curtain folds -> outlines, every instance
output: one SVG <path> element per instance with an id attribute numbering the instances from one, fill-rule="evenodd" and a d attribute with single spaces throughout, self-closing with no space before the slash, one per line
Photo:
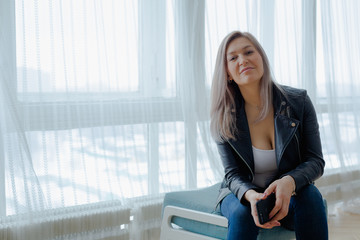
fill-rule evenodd
<path id="1" fill-rule="evenodd" d="M 215 178 L 219 180 L 222 175 L 222 166 L 216 155 L 209 132 L 209 123 L 208 119 L 209 111 L 209 105 L 208 90 L 206 87 L 206 79 L 204 57 L 205 59 L 205 45 L 203 44 L 205 39 L 204 19 L 205 13 L 205 1 L 196 1 L 196 3 L 190 0 L 184 1 L 176 1 L 175 23 L 176 69 L 176 79 L 179 89 L 179 95 L 182 100 L 181 105 L 184 118 L 186 140 L 185 141 L 186 165 L 185 165 L 187 173 L 186 186 L 190 188 L 196 187 L 197 158 L 202 159 L 206 158 Z M 206 151 L 205 157 L 200 151 L 201 146 Z"/>
<path id="2" fill-rule="evenodd" d="M 344 210 L 358 213 L 360 188 L 359 174 L 360 158 L 360 150 L 358 147 L 360 143 L 360 111 L 359 106 L 360 100 L 358 91 L 355 89 L 360 89 L 359 78 L 360 80 L 360 73 L 357 66 L 360 64 L 360 55 L 356 53 L 360 48 L 359 40 L 360 36 L 359 32 L 360 28 L 357 22 L 359 18 L 357 13 L 360 8 L 360 4 L 356 1 L 348 1 L 343 3 L 325 0 L 327 1 L 320 1 L 318 15 L 321 22 L 321 31 L 319 31 L 318 41 L 322 42 L 322 48 L 318 49 L 322 61 L 319 65 L 317 84 L 319 98 L 318 105 L 321 110 L 320 121 L 321 123 L 325 154 L 328 166 L 327 171 L 328 175 L 323 180 L 325 186 L 323 192 L 329 196 L 328 198 L 340 202 L 340 210 Z"/>
<path id="3" fill-rule="evenodd" d="M 223 171 L 216 147 L 209 133 L 209 100 L 211 82 L 218 46 L 227 33 L 234 30 L 249 31 L 257 37 L 269 55 L 274 77 L 279 83 L 307 89 L 317 110 L 326 164 L 325 175 L 317 183 L 329 203 L 339 204 L 344 211 L 358 212 L 360 187 L 360 107 L 359 83 L 360 75 L 360 33 L 358 12 L 360 5 L 356 0 L 341 2 L 327 0 L 302 2 L 293 0 L 233 0 L 229 1 L 155 0 L 118 1 L 114 0 L 52 1 L 5 0 L 0 2 L 0 159 L 0 239 L 157 239 L 160 233 L 161 203 L 164 192 L 205 187 L 222 180 Z"/>

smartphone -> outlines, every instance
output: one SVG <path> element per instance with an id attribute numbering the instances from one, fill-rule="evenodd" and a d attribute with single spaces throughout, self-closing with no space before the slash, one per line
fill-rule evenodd
<path id="1" fill-rule="evenodd" d="M 263 224 L 269 221 L 269 215 L 272 209 L 274 208 L 276 199 L 275 193 L 271 193 L 266 199 L 260 200 L 256 203 L 257 213 L 258 213 L 258 217 L 260 224 Z"/>

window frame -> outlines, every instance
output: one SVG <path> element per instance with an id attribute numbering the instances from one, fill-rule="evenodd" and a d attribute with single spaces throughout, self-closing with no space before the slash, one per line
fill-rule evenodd
<path id="1" fill-rule="evenodd" d="M 109 100 L 103 101 L 101 107 L 93 101 L 74 102 L 70 100 L 56 103 L 60 118 L 56 130 L 83 127 L 95 127 L 102 123 L 106 125 L 121 125 L 143 123 L 141 119 L 151 116 L 148 122 L 148 170 L 148 194 L 159 194 L 159 123 L 180 121 L 184 122 L 185 130 L 185 188 L 197 188 L 197 151 L 196 140 L 197 120 L 185 118 L 182 110 L 181 93 L 177 82 L 176 96 L 171 98 L 159 97 L 151 97 L 152 93 L 165 83 L 166 73 L 165 61 L 166 57 L 165 47 L 165 35 L 166 27 L 164 19 L 166 14 L 166 0 L 157 0 L 155 4 L 146 0 L 138 0 L 141 13 L 146 13 L 149 7 L 157 9 L 156 17 L 150 21 L 147 17 L 139 13 L 140 19 L 139 33 L 143 29 L 151 29 L 152 24 L 161 26 L 155 32 L 147 31 L 140 37 L 144 42 L 139 41 L 139 50 L 144 46 L 145 51 L 139 51 L 139 82 L 140 86 L 139 98 L 131 99 L 113 97 Z M 10 87 L 9 94 L 16 93 L 16 77 L 17 73 L 16 60 L 16 44 L 15 1 L 0 1 L 0 32 L 2 37 L 0 41 L 0 65 L 2 69 L 7 69 L 6 79 L 1 79 Z M 303 63 L 310 64 L 311 70 L 307 69 L 302 77 L 304 86 L 308 89 L 310 95 L 314 100 L 319 114 L 328 112 L 327 106 L 317 99 L 315 86 L 316 72 L 316 13 L 317 0 L 302 2 L 302 13 L 306 13 L 312 16 L 303 19 L 302 29 L 303 35 L 303 47 L 309 49 L 303 59 Z M 39 131 L 54 130 L 51 125 L 39 124 L 37 120 L 40 112 L 47 121 L 55 121 L 53 114 L 53 106 L 47 103 L 14 101 L 19 110 L 20 118 L 29 117 L 32 124 L 24 126 L 24 131 Z M 94 112 L 102 112 L 106 114 L 114 110 L 114 105 L 119 106 L 119 109 L 128 109 L 121 113 L 127 116 L 135 116 L 140 122 L 135 122 L 128 118 L 117 119 L 116 123 L 108 119 L 103 119 L 98 114 L 93 116 L 93 121 L 87 126 L 74 124 L 70 126 L 66 123 L 67 115 L 79 110 L 89 108 Z M 200 4 L 203 12 L 191 14 L 202 16 L 205 12 L 205 1 L 185 1 L 177 1 L 175 9 L 177 15 L 193 11 L 195 5 Z M 5 171 L 0 172 L 0 216 L 6 215 Z M 268 33 L 273 27 L 272 15 L 267 12 L 268 8 L 264 6 L 261 12 L 265 12 L 267 21 L 261 21 L 261 28 Z M 205 47 L 205 19 L 203 18 L 196 25 L 200 32 L 202 44 Z M 0 169 L 5 169 L 5 165 L 2 133 L 0 139 Z M 182 33 L 189 34 L 193 31 L 189 23 L 184 29 L 176 29 Z M 183 45 L 177 45 L 184 52 L 193 50 L 188 48 L 192 45 L 184 42 Z M 267 52 L 274 48 L 269 45 L 265 46 Z M 204 81 L 203 88 L 208 94 L 208 90 Z M 6 131 L 1 124 L 0 133 Z M 270 51 L 269 57 L 271 60 L 274 53 Z M 182 70 L 177 64 L 176 71 Z M 267 0 L 263 0 L 260 2 L 269 4 Z M 156 66 L 155 72 L 151 69 Z M 149 62 L 153 65 L 143 64 Z M 312 9 L 310 14 L 307 9 Z M 152 56 L 156 56 L 155 62 Z M 175 39 L 180 43 L 180 39 Z M 152 46 L 157 43 L 157 47 Z M 267 28 L 268 23 L 271 27 Z"/>

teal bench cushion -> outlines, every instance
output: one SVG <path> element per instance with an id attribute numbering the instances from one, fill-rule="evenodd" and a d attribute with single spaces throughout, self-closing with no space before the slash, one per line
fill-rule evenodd
<path id="1" fill-rule="evenodd" d="M 163 208 L 168 205 L 170 205 L 185 208 L 199 211 L 209 213 L 221 215 L 219 208 L 215 209 L 216 201 L 220 187 L 220 183 L 215 184 L 215 185 L 201 189 L 196 190 L 172 192 L 165 194 Z M 227 228 L 222 227 L 183 218 L 177 217 L 172 218 L 172 222 L 185 230 L 196 233 L 220 239 L 226 239 L 227 233 Z M 265 229 L 261 229 L 259 233 L 258 240 L 262 239 L 271 240 L 282 240 L 295 239 L 295 232 L 286 229 L 282 227 L 277 227 L 270 230 Z"/>
<path id="2" fill-rule="evenodd" d="M 205 188 L 197 190 L 184 191 L 174 192 L 167 193 L 164 198 L 163 208 L 168 205 L 170 205 L 203 212 L 216 214 L 221 215 L 218 208 L 215 211 L 215 206 L 217 197 L 220 187 L 220 183 L 219 183 L 212 186 Z M 227 228 L 222 227 L 183 218 L 179 217 L 174 217 L 172 220 L 173 223 L 186 230 L 196 233 L 221 239 L 226 239 L 227 232 Z"/>

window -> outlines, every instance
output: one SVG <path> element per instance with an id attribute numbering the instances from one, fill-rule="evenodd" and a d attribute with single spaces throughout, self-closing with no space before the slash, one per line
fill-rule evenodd
<path id="1" fill-rule="evenodd" d="M 0 39 L 1 58 L 8 75 L 4 92 L 9 94 L 10 104 L 19 115 L 20 123 L 11 127 L 22 129 L 30 151 L 29 163 L 34 169 L 34 177 L 26 180 L 28 184 L 39 184 L 48 208 L 53 208 L 114 199 L 125 199 L 187 188 L 202 187 L 218 180 L 217 171 L 222 173 L 215 146 L 208 134 L 208 98 L 217 49 L 224 36 L 232 30 L 251 31 L 260 41 L 272 62 L 274 76 L 280 83 L 307 89 L 317 108 L 326 158 L 331 159 L 327 166 L 327 171 L 358 164 L 356 146 L 359 138 L 357 117 L 348 106 L 349 101 L 359 101 L 354 88 L 349 88 L 346 81 L 342 84 L 330 85 L 327 79 L 326 40 L 323 29 L 321 3 L 317 1 L 262 0 L 258 1 L 237 0 L 187 1 L 144 0 L 126 1 L 44 1 L 7 0 L 0 2 L 1 15 L 7 21 L 0 21 L 2 36 L 10 36 Z M 22 194 L 15 191 L 5 195 L 5 188 L 12 189 L 24 180 L 25 173 L 17 174 L 18 162 L 4 160 L 0 163 L 6 171 L 0 174 L 0 206 L 0 213 L 9 215 L 25 211 L 17 196 Z M 16 148 L 21 142 L 16 135 L 4 134 L 0 151 L 7 159 L 23 159 L 27 152 Z M 338 87 L 339 108 L 330 109 L 328 92 Z M 336 45 L 333 56 L 345 57 L 341 52 L 341 45 Z M 340 36 L 337 42 L 354 45 L 353 40 L 344 41 Z M 343 79 L 354 79 L 347 72 Z M 352 56 L 350 61 L 358 62 L 357 56 Z M 341 147 L 333 140 L 341 139 Z M 347 68 L 340 61 L 337 65 Z M 335 15 L 339 20 L 345 16 Z M 335 77 L 342 78 L 337 71 Z"/>
<path id="2" fill-rule="evenodd" d="M 176 62 L 175 44 L 183 44 L 175 35 L 175 17 L 180 15 L 173 1 L 89 1 L 73 2 L 31 1 L 17 0 L 14 6 L 5 5 L 7 9 L 14 9 L 14 24 L 9 26 L 9 31 L 16 30 L 14 34 L 16 44 L 10 53 L 16 57 L 12 67 L 16 68 L 16 75 L 9 85 L 15 101 L 29 153 L 35 177 L 26 179 L 29 184 L 39 185 L 47 208 L 77 205 L 114 199 L 126 199 L 189 187 L 204 186 L 212 176 L 202 171 L 209 171 L 209 163 L 198 158 L 206 159 L 204 147 L 195 147 L 197 140 L 201 140 L 195 119 L 185 119 L 184 109 L 189 108 L 181 104 L 182 95 L 175 72 L 179 71 Z M 8 169 L 16 168 L 16 162 L 6 162 L 5 175 L 15 177 L 5 180 L 10 189 L 14 181 L 19 188 L 25 176 Z M 27 211 L 18 206 L 17 192 L 11 192 L 6 202 L 6 216 Z M 18 143 L 13 137 L 4 138 L 5 145 L 14 146 Z M 7 154 L 7 160 L 15 157 Z"/>

